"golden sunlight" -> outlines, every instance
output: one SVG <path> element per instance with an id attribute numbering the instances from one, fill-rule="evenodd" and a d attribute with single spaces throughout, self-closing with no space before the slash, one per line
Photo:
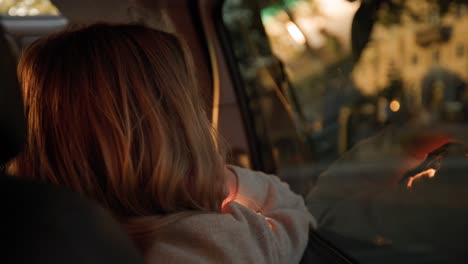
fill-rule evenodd
<path id="1" fill-rule="evenodd" d="M 389 106 L 391 111 L 394 112 L 398 112 L 400 110 L 401 106 L 399 101 L 397 100 L 393 100 L 390 104 Z"/>
<path id="2" fill-rule="evenodd" d="M 286 26 L 288 31 L 293 40 L 297 43 L 301 45 L 307 44 L 306 43 L 306 39 L 304 35 L 296 24 L 290 21 L 286 23 Z"/>

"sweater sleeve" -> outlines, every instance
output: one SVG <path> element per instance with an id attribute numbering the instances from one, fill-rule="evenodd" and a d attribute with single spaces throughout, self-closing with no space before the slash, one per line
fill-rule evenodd
<path id="1" fill-rule="evenodd" d="M 237 197 L 223 205 L 223 213 L 196 213 L 171 224 L 158 233 L 153 244 L 145 255 L 146 263 L 201 263 L 206 264 L 217 263 L 242 264 L 246 263 L 267 264 L 290 264 L 299 263 L 307 245 L 310 225 L 315 226 L 315 222 L 305 206 L 302 198 L 291 191 L 287 184 L 281 182 L 278 177 L 235 167 L 230 167 L 238 177 L 238 188 Z"/>
<path id="2" fill-rule="evenodd" d="M 234 171 L 238 178 L 238 193 L 233 201 L 246 207 L 258 214 L 256 218 L 249 217 L 248 220 L 258 222 L 257 224 L 264 223 L 263 225 L 273 240 L 271 244 L 274 247 L 272 251 L 278 253 L 277 258 L 279 263 L 298 263 L 307 244 L 310 226 L 315 227 L 315 221 L 305 206 L 302 197 L 292 192 L 287 184 L 283 182 L 276 176 L 232 166 L 230 168 Z M 235 215 L 243 210 L 230 212 L 237 219 L 246 219 L 244 215 Z"/>

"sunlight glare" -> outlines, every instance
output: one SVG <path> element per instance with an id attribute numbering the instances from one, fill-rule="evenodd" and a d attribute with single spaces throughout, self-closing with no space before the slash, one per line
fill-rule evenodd
<path id="1" fill-rule="evenodd" d="M 296 24 L 291 21 L 288 21 L 286 25 L 288 31 L 293 40 L 297 43 L 301 45 L 305 45 L 306 43 L 306 39 L 304 35 L 301 31 Z"/>

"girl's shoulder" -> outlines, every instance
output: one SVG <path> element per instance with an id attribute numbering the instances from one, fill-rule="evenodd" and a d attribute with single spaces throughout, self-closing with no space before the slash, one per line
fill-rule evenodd
<path id="1" fill-rule="evenodd" d="M 276 251 L 272 234 L 270 233 L 268 223 L 260 216 L 251 210 L 235 202 L 232 202 L 225 206 L 225 213 L 205 213 L 195 214 L 188 217 L 184 218 L 165 227 L 165 230 L 158 235 L 153 245 L 148 252 L 146 259 L 156 259 L 163 263 L 169 262 L 208 263 L 278 263 L 277 259 L 275 259 Z"/>

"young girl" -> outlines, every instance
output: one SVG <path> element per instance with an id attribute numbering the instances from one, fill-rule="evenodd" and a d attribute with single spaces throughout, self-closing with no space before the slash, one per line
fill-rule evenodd
<path id="1" fill-rule="evenodd" d="M 16 176 L 52 183 L 90 196 L 112 212 L 143 252 L 148 263 L 298 263 L 308 240 L 309 227 L 313 220 L 304 205 L 303 199 L 289 190 L 288 186 L 274 176 L 225 165 L 216 136 L 202 108 L 201 99 L 190 77 L 181 47 L 174 36 L 138 25 L 117 25 L 97 24 L 55 34 L 34 43 L 24 53 L 19 64 L 19 78 L 22 85 L 28 129 L 28 137 L 25 150 L 9 167 Z"/>

